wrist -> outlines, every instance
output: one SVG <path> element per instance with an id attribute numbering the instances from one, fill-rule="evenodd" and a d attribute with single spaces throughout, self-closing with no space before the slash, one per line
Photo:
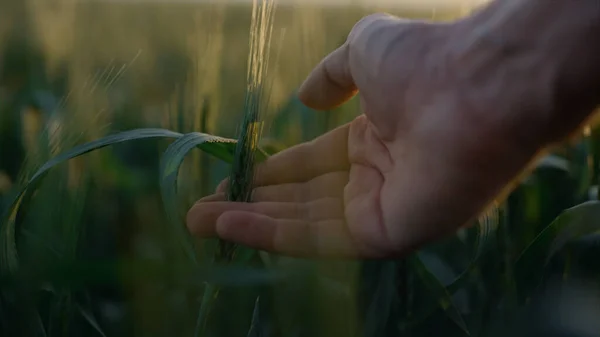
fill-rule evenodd
<path id="1" fill-rule="evenodd" d="M 589 118 L 600 100 L 600 0 L 539 0 L 497 0 L 466 18 L 455 23 L 456 40 L 460 41 L 452 50 L 458 61 L 468 69 L 461 77 L 466 80 L 475 82 L 487 89 L 491 105 L 499 99 L 504 100 L 497 109 L 499 113 L 508 113 L 502 120 L 526 126 L 509 125 L 522 133 L 542 147 L 561 140 L 573 133 Z M 499 96 L 495 100 L 491 95 Z"/>

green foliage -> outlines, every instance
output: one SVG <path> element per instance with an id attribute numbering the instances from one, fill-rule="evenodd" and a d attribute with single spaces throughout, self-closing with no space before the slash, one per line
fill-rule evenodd
<path id="1" fill-rule="evenodd" d="M 168 130 L 149 129 L 147 130 L 134 130 L 110 136 L 79 146 L 56 157 L 44 164 L 15 195 L 7 204 L 9 206 L 4 210 L 2 220 L 3 226 L 0 235 L 0 245 L 1 249 L 0 262 L 0 270 L 4 273 L 13 273 L 18 267 L 18 258 L 17 254 L 15 232 L 20 208 L 22 204 L 27 204 L 32 195 L 32 191 L 47 173 L 54 167 L 68 160 L 72 159 L 89 152 L 95 150 L 111 145 L 137 139 L 143 139 L 161 137 L 176 138 L 182 135 Z"/>
<path id="2" fill-rule="evenodd" d="M 419 278 L 426 286 L 430 293 L 432 299 L 437 299 L 437 302 L 440 308 L 444 310 L 450 319 L 468 335 L 469 331 L 461 315 L 453 303 L 453 301 L 447 289 L 428 269 L 418 257 L 419 256 L 414 256 L 409 259 L 411 268 Z"/>
<path id="3" fill-rule="evenodd" d="M 148 79 L 134 69 L 122 80 L 105 74 L 117 72 L 113 63 L 101 65 L 93 86 L 96 95 L 105 82 L 105 95 L 80 96 L 75 104 L 60 104 L 46 97 L 66 97 L 83 84 L 56 69 L 44 70 L 48 62 L 34 39 L 25 39 L 30 28 L 13 29 L 0 72 L 0 169 L 10 178 L 13 187 L 0 190 L 0 336 L 329 336 L 470 336 L 540 335 L 539 327 L 549 326 L 561 306 L 579 312 L 556 294 L 583 283 L 597 284 L 600 277 L 598 234 L 600 207 L 598 201 L 600 132 L 594 130 L 580 141 L 546 157 L 506 201 L 449 240 L 428 246 L 405 259 L 378 261 L 329 261 L 294 259 L 231 245 L 214 239 L 199 240 L 189 237 L 182 215 L 197 198 L 209 193 L 225 176 L 231 179 L 229 200 L 251 201 L 253 165 L 293 144 L 311 139 L 359 114 L 357 99 L 332 112 L 317 112 L 303 106 L 290 89 L 298 84 L 292 73 L 296 70 L 302 77 L 320 54 L 306 52 L 318 44 L 312 40 L 295 49 L 282 48 L 281 74 L 268 65 L 264 54 L 274 27 L 297 17 L 282 9 L 278 22 L 270 23 L 272 12 L 264 11 L 263 34 L 248 35 L 248 24 L 255 34 L 260 25 L 246 8 L 234 7 L 225 15 L 211 7 L 208 23 L 214 27 L 222 14 L 228 49 L 209 62 L 230 60 L 208 81 L 226 79 L 208 94 L 199 82 L 209 76 L 211 64 L 192 66 L 188 55 L 165 41 L 179 37 L 170 31 L 160 44 L 157 70 L 159 78 Z M 37 138 L 42 150 L 32 151 L 26 143 L 23 111 L 31 108 L 46 126 Z M 167 123 L 148 118 L 145 108 L 163 100 L 170 100 L 162 117 Z M 16 13 L 19 25 L 34 21 L 25 8 L 4 10 L 0 3 L 0 13 Z M 327 27 L 340 25 L 342 14 L 314 11 L 307 16 L 322 14 Z M 551 333 L 574 334 L 573 324 L 584 325 L 565 318 Z M 243 81 L 239 55 L 250 54 L 245 87 Z M 324 41 L 332 48 L 349 27 L 338 26 L 334 41 Z M 269 104 L 274 91 L 290 94 L 288 99 Z M 82 112 L 81 100 L 90 111 L 112 110 L 113 116 Z M 48 128 L 53 119 L 63 122 L 59 136 Z M 239 124 L 237 140 L 210 135 L 227 134 Z M 206 54 L 219 43 L 211 32 Z M 126 96 L 121 106 L 116 99 L 103 99 L 117 93 Z M 241 35 L 248 39 L 248 51 L 240 47 Z M 347 14 L 348 26 L 362 15 Z M 153 12 L 158 18 L 165 9 L 157 6 Z M 169 145 L 149 139 L 169 139 Z M 82 53 L 80 63 L 93 57 Z M 102 15 L 101 5 L 90 12 Z"/>
<path id="4" fill-rule="evenodd" d="M 519 257 L 515 266 L 515 275 L 518 283 L 520 299 L 524 301 L 535 289 L 544 275 L 549 264 L 556 255 L 564 250 L 567 245 L 577 240 L 600 232 L 600 202 L 596 201 L 589 201 L 566 210 L 545 228 L 544 228 Z"/>
<path id="5" fill-rule="evenodd" d="M 190 260 L 195 261 L 195 258 L 192 244 L 183 224 L 183 218 L 179 211 L 177 189 L 177 179 L 179 174 L 179 170 L 187 154 L 193 149 L 198 147 L 207 153 L 229 163 L 233 162 L 236 149 L 236 141 L 215 136 L 195 132 L 186 134 L 172 143 L 167 149 L 163 155 L 160 167 L 160 180 L 161 192 L 163 201 L 167 215 L 175 231 L 177 231 L 179 239 Z M 264 152 L 259 151 L 262 160 L 266 158 Z"/>

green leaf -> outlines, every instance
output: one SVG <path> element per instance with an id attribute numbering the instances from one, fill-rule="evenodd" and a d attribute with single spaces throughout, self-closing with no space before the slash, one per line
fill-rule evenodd
<path id="1" fill-rule="evenodd" d="M 107 136 L 75 147 L 55 157 L 44 164 L 8 202 L 2 217 L 0 237 L 0 271 L 12 273 L 18 268 L 18 253 L 16 247 L 15 236 L 19 212 L 22 207 L 28 203 L 36 187 L 51 169 L 69 160 L 99 149 L 112 145 L 129 141 L 156 138 L 166 138 L 177 139 L 184 136 L 180 133 L 164 129 L 147 128 L 149 129 L 136 129 Z M 199 147 L 206 152 L 229 163 L 233 160 L 233 151 L 236 141 L 219 137 L 197 133 L 193 133 L 185 140 L 196 139 L 200 137 L 208 137 Z M 266 152 L 259 149 L 256 153 L 256 161 L 264 161 L 268 156 Z M 166 175 L 178 170 L 178 166 L 168 165 L 162 168 Z"/>
<path id="2" fill-rule="evenodd" d="M 207 324 L 210 311 L 215 300 L 218 294 L 218 288 L 215 284 L 206 283 L 204 289 L 199 312 L 196 321 L 196 325 L 194 333 L 194 337 L 198 337 L 201 336 Z"/>
<path id="3" fill-rule="evenodd" d="M 41 317 L 38 310 L 35 310 L 35 324 L 38 330 L 38 335 L 42 337 L 47 337 L 47 334 Z"/>
<path id="4" fill-rule="evenodd" d="M 538 163 L 536 167 L 537 169 L 544 168 L 549 168 L 563 171 L 567 173 L 571 173 L 571 165 L 568 160 L 560 156 L 554 154 L 550 154 L 542 158 Z"/>
<path id="5" fill-rule="evenodd" d="M 190 259 L 196 263 L 193 244 L 183 222 L 183 217 L 180 213 L 177 204 L 177 182 L 179 170 L 187 154 L 196 147 L 203 151 L 231 164 L 235 155 L 237 141 L 207 134 L 194 132 L 186 134 L 171 144 L 162 156 L 160 167 L 160 186 L 163 202 L 168 219 L 174 227 L 186 253 Z M 195 336 L 199 336 L 204 329 L 210 313 L 210 309 L 219 292 L 219 286 L 212 284 L 207 284 L 198 316 Z M 256 250 L 245 249 L 242 250 L 237 262 L 250 260 L 256 254 Z M 256 161 L 264 161 L 269 156 L 264 150 L 256 149 Z"/>
<path id="6" fill-rule="evenodd" d="M 469 331 L 462 316 L 454 304 L 450 294 L 444 286 L 430 270 L 426 266 L 418 255 L 417 253 L 409 258 L 409 262 L 412 270 L 416 273 L 420 280 L 427 288 L 430 291 L 432 298 L 435 298 L 438 306 L 445 311 L 446 314 L 465 334 L 470 335 Z"/>
<path id="7" fill-rule="evenodd" d="M 254 306 L 251 324 L 247 336 L 250 337 L 259 337 L 262 335 L 259 328 L 260 322 L 260 297 L 257 297 L 255 302 L 255 306 Z"/>
<path id="8" fill-rule="evenodd" d="M 179 168 L 185 157 L 191 150 L 197 147 L 206 152 L 228 163 L 232 163 L 235 150 L 236 140 L 224 138 L 203 133 L 193 132 L 185 135 L 171 144 L 167 149 L 163 155 L 163 160 L 161 163 L 161 178 L 173 175 L 177 175 Z"/>
<path id="9" fill-rule="evenodd" d="M 466 286 L 482 255 L 489 250 L 491 243 L 495 242 L 499 223 L 499 207 L 493 206 L 485 213 L 480 217 L 477 224 L 474 228 L 476 232 L 475 250 L 467 268 L 450 283 L 445 285 L 445 292 L 439 292 L 440 297 L 429 305 L 417 319 L 419 321 L 423 321 L 432 314 L 439 305 L 440 301 L 444 301 L 446 293 L 451 295 L 455 293 Z"/>
<path id="10" fill-rule="evenodd" d="M 236 141 L 211 135 L 196 132 L 186 134 L 168 146 L 162 157 L 160 167 L 160 186 L 163 203 L 169 221 L 173 227 L 183 248 L 190 259 L 196 263 L 193 244 L 183 222 L 183 217 L 178 208 L 177 187 L 177 181 L 180 168 L 185 158 L 190 151 L 197 147 L 206 152 L 220 159 L 229 163 L 232 161 L 235 150 Z"/>
<path id="11" fill-rule="evenodd" d="M 476 249 L 471 263 L 472 265 L 490 248 L 490 243 L 496 241 L 496 234 L 500 223 L 499 216 L 499 211 L 498 206 L 494 205 L 485 213 L 481 216 L 478 222 L 477 229 Z"/>
<path id="12" fill-rule="evenodd" d="M 539 283 L 542 279 L 545 268 L 553 257 L 568 243 L 584 236 L 596 233 L 600 231 L 600 201 L 589 201 L 573 207 L 564 211 L 535 238 L 522 253 L 516 261 L 515 272 L 519 299 L 523 301 Z"/>
<path id="13" fill-rule="evenodd" d="M 467 268 L 450 284 L 445 287 L 450 294 L 453 294 L 457 291 L 465 286 L 469 279 L 469 277 L 475 268 L 481 256 L 488 251 L 492 242 L 495 242 L 500 219 L 499 221 L 499 209 L 495 204 L 485 213 L 479 218 L 478 223 L 475 229 L 477 232 L 475 246 L 475 251 Z"/>
<path id="14" fill-rule="evenodd" d="M 160 186 L 163 202 L 167 216 L 170 222 L 176 229 L 179 238 L 189 258 L 195 261 L 193 249 L 193 244 L 190 238 L 183 222 L 183 218 L 178 209 L 177 186 L 178 173 L 185 158 L 192 149 L 198 148 L 205 152 L 214 156 L 228 163 L 232 163 L 234 157 L 237 141 L 203 133 L 194 132 L 186 134 L 171 144 L 164 153 L 161 160 L 160 169 Z M 257 160 L 264 161 L 268 156 L 264 151 L 260 150 L 257 153 Z"/>
<path id="15" fill-rule="evenodd" d="M 397 264 L 393 261 L 384 261 L 379 266 L 380 272 L 376 274 L 377 286 L 366 313 L 364 332 L 364 336 L 383 336 L 387 335 L 387 328 L 390 321 L 395 318 L 391 316 L 393 304 L 397 299 L 396 279 L 397 277 Z"/>
<path id="16" fill-rule="evenodd" d="M 99 335 L 103 337 L 107 337 L 105 333 L 102 330 L 93 314 L 84 309 L 80 304 L 76 304 L 77 308 L 79 312 L 86 321 L 96 331 Z"/>
<path id="17" fill-rule="evenodd" d="M 237 246 L 233 254 L 231 263 L 237 265 L 244 265 L 250 263 L 254 257 L 258 254 L 257 250 L 242 246 Z"/>
<path id="18" fill-rule="evenodd" d="M 15 271 L 18 267 L 18 255 L 16 247 L 15 236 L 17 223 L 16 222 L 21 206 L 28 203 L 32 193 L 31 193 L 49 171 L 51 169 L 69 160 L 95 150 L 103 148 L 107 146 L 134 140 L 157 138 L 179 138 L 183 134 L 163 129 L 136 129 L 107 136 L 97 140 L 77 146 L 59 155 L 45 163 L 9 201 L 5 210 L 4 210 L 1 222 L 2 227 L 0 233 L 0 271 L 11 273 Z"/>

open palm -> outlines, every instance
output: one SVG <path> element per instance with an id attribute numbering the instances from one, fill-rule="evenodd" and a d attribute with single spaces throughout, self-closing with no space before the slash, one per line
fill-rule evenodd
<path id="1" fill-rule="evenodd" d="M 343 103 L 359 92 L 363 114 L 353 121 L 309 142 L 297 145 L 273 156 L 257 168 L 253 203 L 225 202 L 224 182 L 216 193 L 201 200 L 188 213 L 188 226 L 195 235 L 205 237 L 214 235 L 255 248 L 296 256 L 337 256 L 377 258 L 403 255 L 429 242 L 451 234 L 482 212 L 524 168 L 542 144 L 530 133 L 521 133 L 522 123 L 515 109 L 515 116 L 494 113 L 490 105 L 503 113 L 511 110 L 511 101 L 500 100 L 500 92 L 510 90 L 509 83 L 495 80 L 487 67 L 494 63 L 494 58 L 460 46 L 456 41 L 462 23 L 438 24 L 402 20 L 386 15 L 373 15 L 363 19 L 354 27 L 345 44 L 322 61 L 305 82 L 300 91 L 300 97 L 307 106 L 321 110 L 330 109 Z M 477 58 L 477 67 L 467 66 L 463 60 Z"/>

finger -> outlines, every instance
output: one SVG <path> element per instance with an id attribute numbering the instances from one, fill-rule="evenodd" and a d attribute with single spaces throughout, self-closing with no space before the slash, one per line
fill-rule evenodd
<path id="1" fill-rule="evenodd" d="M 238 243 L 256 249 L 297 257 L 357 257 L 361 255 L 347 229 L 345 222 L 341 219 L 318 221 L 309 221 L 282 219 L 277 219 L 259 214 L 239 211 L 225 213 L 217 220 L 217 232 L 222 239 Z"/>
<path id="2" fill-rule="evenodd" d="M 227 178 L 220 182 L 216 189 L 216 192 L 219 193 L 226 193 L 229 186 L 229 179 Z"/>
<path id="3" fill-rule="evenodd" d="M 326 110 L 334 108 L 344 103 L 354 96 L 358 90 L 352 78 L 349 60 L 350 44 L 347 42 L 323 59 L 315 68 L 301 86 L 298 93 L 300 100 L 308 107 L 319 110 Z"/>
<path id="4" fill-rule="evenodd" d="M 223 193 L 217 193 L 207 196 L 204 197 L 198 200 L 198 202 L 207 202 L 222 201 L 226 201 L 226 195 Z"/>
<path id="5" fill-rule="evenodd" d="M 298 93 L 300 100 L 309 107 L 318 110 L 327 110 L 332 109 L 346 102 L 358 92 L 357 80 L 355 72 L 359 72 L 359 79 L 366 66 L 371 66 L 379 61 L 370 56 L 376 55 L 367 44 L 376 36 L 376 31 L 381 27 L 398 23 L 398 18 L 384 13 L 379 13 L 366 16 L 355 24 L 348 36 L 347 41 L 340 47 L 324 58 L 313 70 L 301 86 Z M 376 46 L 380 49 L 388 47 L 389 41 L 386 46 Z"/>
<path id="6" fill-rule="evenodd" d="M 289 203 L 271 202 L 245 203 L 218 201 L 210 202 L 200 202 L 195 204 L 188 213 L 186 222 L 189 230 L 193 234 L 200 237 L 209 237 L 215 235 L 215 226 L 218 218 L 226 212 L 237 211 L 252 212 L 252 213 L 265 215 L 277 219 L 293 219 L 307 221 L 319 221 L 338 218 L 342 217 L 344 213 L 343 204 L 343 200 L 336 198 L 325 198 L 306 203 Z"/>
<path id="7" fill-rule="evenodd" d="M 256 166 L 254 174 L 254 186 L 261 186 L 291 183 L 302 183 L 324 174 L 336 171 L 345 171 L 349 170 L 348 149 L 348 135 L 350 124 L 348 123 L 332 130 L 310 141 L 293 146 L 270 157 Z M 216 190 L 217 193 L 226 193 L 230 181 L 226 177 L 218 186 Z"/>
<path id="8" fill-rule="evenodd" d="M 291 183 L 275 185 L 263 186 L 255 188 L 252 193 L 252 202 L 259 202 L 272 201 L 277 202 L 307 202 L 314 200 L 331 197 L 338 198 L 342 198 L 344 188 L 348 182 L 348 171 L 339 171 L 324 174 L 304 183 Z M 226 201 L 227 180 L 224 180 L 218 187 L 216 193 L 202 198 L 197 202 Z"/>
<path id="9" fill-rule="evenodd" d="M 261 186 L 291 183 L 305 182 L 324 174 L 337 171 L 345 171 L 349 169 L 348 150 L 348 136 L 349 124 L 345 124 L 320 136 L 309 142 L 299 144 L 276 154 L 270 157 L 265 161 L 257 165 L 255 170 L 254 185 Z"/>
<path id="10" fill-rule="evenodd" d="M 255 188 L 252 194 L 252 200 L 255 202 L 271 201 L 286 202 L 307 202 L 314 200 L 331 197 L 336 198 L 343 198 L 343 190 L 348 181 L 348 171 L 342 171 L 324 174 L 305 183 L 291 183 L 285 184 L 264 186 Z"/>

